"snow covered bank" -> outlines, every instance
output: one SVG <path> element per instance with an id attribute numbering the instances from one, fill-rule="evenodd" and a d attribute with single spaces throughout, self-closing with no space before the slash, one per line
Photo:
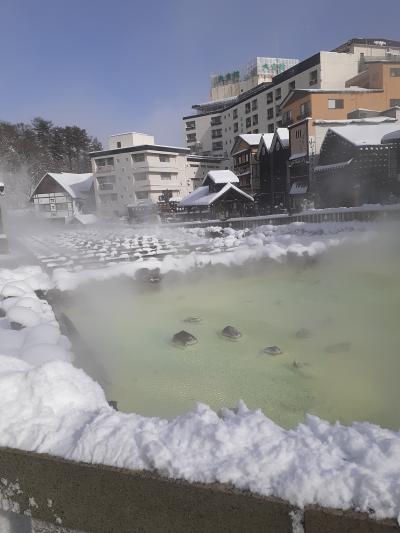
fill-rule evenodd
<path id="1" fill-rule="evenodd" d="M 73 366 L 69 343 L 62 335 L 49 305 L 37 297 L 34 290 L 51 288 L 50 278 L 37 267 L 26 267 L 14 270 L 0 270 L 0 305 L 5 314 L 0 323 L 0 445 L 56 455 L 71 459 L 135 469 L 153 469 L 164 475 L 190 481 L 231 483 L 238 488 L 280 497 L 300 507 L 310 504 L 365 511 L 377 518 L 400 516 L 400 434 L 368 423 L 354 423 L 349 427 L 330 423 L 309 415 L 305 423 L 292 430 L 284 430 L 259 410 L 249 411 L 241 401 L 236 411 L 225 409 L 219 415 L 204 404 L 198 404 L 194 410 L 171 421 L 118 412 L 109 407 L 101 387 L 82 371 Z M 204 230 L 186 231 L 184 237 L 213 246 L 212 250 L 138 263 L 141 267 L 155 264 L 177 269 L 192 268 L 214 261 L 226 264 L 241 264 L 249 259 L 267 257 L 281 261 L 290 253 L 312 255 L 344 243 L 354 244 L 377 237 L 370 225 L 352 225 L 294 225 L 290 228 L 263 227 L 252 233 L 223 230 L 220 237 L 210 239 Z M 120 269 L 136 267 L 135 262 L 99 269 L 95 274 Z M 73 287 L 76 279 L 72 277 L 83 272 L 67 272 L 64 287 Z M 25 327 L 19 330 L 9 329 L 14 321 Z"/>
<path id="2" fill-rule="evenodd" d="M 144 247 L 145 253 L 136 252 L 132 261 L 125 261 L 127 254 L 119 252 L 112 264 L 75 268 L 55 268 L 53 275 L 55 285 L 62 290 L 71 290 L 83 283 L 95 280 L 102 281 L 123 275 L 135 278 L 136 271 L 144 267 L 160 269 L 161 274 L 173 271 L 184 273 L 194 269 L 212 265 L 242 265 L 249 261 L 267 258 L 279 262 L 285 261 L 288 256 L 316 256 L 331 248 L 345 243 L 356 244 L 372 238 L 376 235 L 377 226 L 370 223 L 349 222 L 347 223 L 327 223 L 315 224 L 295 223 L 285 226 L 261 226 L 251 231 L 216 227 L 208 228 L 176 229 L 172 232 L 162 229 L 163 242 L 171 244 L 169 250 L 160 257 L 156 257 L 160 235 L 144 236 L 145 243 L 150 240 L 155 250 Z M 115 240 L 113 249 L 129 250 L 132 240 L 128 236 Z M 90 243 L 94 246 L 104 246 L 104 241 L 97 245 L 93 239 Z M 136 246 L 136 242 L 131 246 Z"/>

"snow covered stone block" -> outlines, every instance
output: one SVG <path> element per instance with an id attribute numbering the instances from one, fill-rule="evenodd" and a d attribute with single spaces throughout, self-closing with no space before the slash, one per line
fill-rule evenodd
<path id="1" fill-rule="evenodd" d="M 7 311 L 7 317 L 11 325 L 12 329 L 22 329 L 22 327 L 30 327 L 37 326 L 40 322 L 40 318 L 38 314 L 33 310 L 15 305 L 11 309 Z"/>

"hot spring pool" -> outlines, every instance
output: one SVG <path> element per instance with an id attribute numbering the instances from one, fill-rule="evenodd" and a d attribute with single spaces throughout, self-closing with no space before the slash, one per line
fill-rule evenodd
<path id="1" fill-rule="evenodd" d="M 355 420 L 372 422 L 398 430 L 400 426 L 399 348 L 400 340 L 400 246 L 373 247 L 362 245 L 356 250 L 349 247 L 331 251 L 313 266 L 279 265 L 270 262 L 244 267 L 239 270 L 205 270 L 198 275 L 164 280 L 159 285 L 139 286 L 128 279 L 83 287 L 73 298 L 65 303 L 65 311 L 95 354 L 102 375 L 93 375 L 93 366 L 83 359 L 76 362 L 103 383 L 108 399 L 117 400 L 119 409 L 149 416 L 171 417 L 186 412 L 198 401 L 206 403 L 216 409 L 233 406 L 242 398 L 250 408 L 259 408 L 274 421 L 286 427 L 292 427 L 304 419 L 305 413 L 315 414 L 328 420 L 349 423 Z M 198 338 L 198 344 L 184 349 L 171 345 L 172 336 L 183 328 Z M 237 343 L 220 337 L 218 332 L 230 323 L 244 334 Z M 261 354 L 262 348 L 278 345 L 284 353 L 276 356 Z M 188 324 L 183 321 L 188 316 L 201 316 L 202 323 Z M 311 332 L 308 338 L 298 338 L 295 333 L 304 327 Z M 340 351 L 328 348 L 338 343 L 344 343 Z"/>

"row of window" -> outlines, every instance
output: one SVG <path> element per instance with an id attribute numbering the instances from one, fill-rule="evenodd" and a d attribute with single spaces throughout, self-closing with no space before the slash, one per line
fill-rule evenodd
<path id="1" fill-rule="evenodd" d="M 101 169 L 103 167 L 109 166 L 114 167 L 114 157 L 109 157 L 111 158 L 106 158 L 96 159 L 96 163 L 97 167 Z M 132 160 L 135 162 L 146 162 L 146 154 L 142 153 L 137 154 L 132 154 Z M 158 157 L 160 162 L 170 162 L 174 156 L 164 155 L 166 154 L 160 154 Z M 196 134 L 191 134 L 194 135 Z M 127 160 L 128 162 L 128 157 Z"/>

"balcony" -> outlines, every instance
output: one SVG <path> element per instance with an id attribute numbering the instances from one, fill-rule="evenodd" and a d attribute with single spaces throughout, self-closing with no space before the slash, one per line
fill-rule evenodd
<path id="1" fill-rule="evenodd" d="M 303 120 L 307 118 L 311 118 L 311 113 L 309 112 L 301 114 L 300 113 L 297 117 L 297 120 Z"/>
<path id="2" fill-rule="evenodd" d="M 104 165 L 102 166 L 97 166 L 96 173 L 98 174 L 102 174 L 107 173 L 114 172 L 114 166 L 112 165 Z"/>
<path id="3" fill-rule="evenodd" d="M 195 124 L 193 125 L 186 125 L 186 131 L 194 130 L 196 129 L 196 125 Z"/>

